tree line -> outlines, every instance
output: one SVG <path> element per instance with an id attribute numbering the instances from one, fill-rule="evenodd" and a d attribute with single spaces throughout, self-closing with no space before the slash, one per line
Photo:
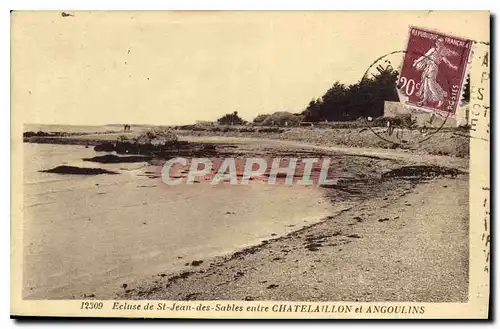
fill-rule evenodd
<path id="1" fill-rule="evenodd" d="M 375 117 L 384 116 L 384 101 L 400 101 L 395 87 L 398 76 L 398 72 L 394 70 L 382 70 L 379 74 L 370 78 L 365 78 L 357 83 L 350 85 L 346 85 L 336 81 L 326 92 L 322 97 L 311 100 L 307 107 L 302 113 L 304 116 L 304 121 L 311 122 L 326 121 L 348 121 L 355 120 L 361 117 Z"/>
<path id="2" fill-rule="evenodd" d="M 355 120 L 361 117 L 379 117 L 384 115 L 384 101 L 399 101 L 399 97 L 395 87 L 396 82 L 398 78 L 398 72 L 394 70 L 388 69 L 389 70 L 380 71 L 378 75 L 363 79 L 356 84 L 346 85 L 337 81 L 327 90 L 323 96 L 314 99 L 310 101 L 305 110 L 300 113 L 280 112 L 276 112 L 272 114 L 259 114 L 253 121 L 254 124 L 261 125 L 276 125 L 280 126 L 291 125 L 298 125 L 302 121 L 308 122 L 341 121 L 350 121 Z M 232 113 L 226 114 L 217 120 L 217 123 L 227 125 L 245 125 L 247 122 L 239 116 L 237 110 Z M 467 76 L 463 94 L 463 98 L 464 102 L 469 102 L 470 88 L 470 77 Z"/>

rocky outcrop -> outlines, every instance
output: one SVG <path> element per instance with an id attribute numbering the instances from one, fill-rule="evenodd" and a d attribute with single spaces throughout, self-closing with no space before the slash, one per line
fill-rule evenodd
<path id="1" fill-rule="evenodd" d="M 100 168 L 86 168 L 71 166 L 67 166 L 63 165 L 47 170 L 42 170 L 39 172 L 52 173 L 71 175 L 90 175 L 111 174 L 119 174 L 119 173 Z"/>

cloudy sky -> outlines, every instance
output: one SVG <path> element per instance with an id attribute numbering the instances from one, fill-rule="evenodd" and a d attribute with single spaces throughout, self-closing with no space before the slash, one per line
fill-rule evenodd
<path id="1" fill-rule="evenodd" d="M 357 82 L 371 63 L 378 57 L 396 50 L 404 50 L 409 25 L 433 29 L 476 40 L 489 39 L 489 17 L 487 12 L 226 12 L 73 12 L 73 16 L 63 17 L 60 12 L 14 12 L 12 16 L 12 111 L 21 115 L 24 123 L 91 124 L 130 123 L 171 124 L 192 123 L 196 120 L 215 120 L 224 113 L 236 111 L 245 119 L 251 120 L 258 114 L 285 110 L 293 112 L 301 112 L 312 98 L 321 96 L 335 80 L 347 83 Z"/>

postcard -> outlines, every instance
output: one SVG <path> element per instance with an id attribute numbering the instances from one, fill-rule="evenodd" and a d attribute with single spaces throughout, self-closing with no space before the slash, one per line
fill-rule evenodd
<path id="1" fill-rule="evenodd" d="M 490 275 L 490 15 L 488 11 L 15 11 L 11 12 L 11 182 L 11 316 L 66 317 L 249 319 L 484 319 L 489 317 Z"/>

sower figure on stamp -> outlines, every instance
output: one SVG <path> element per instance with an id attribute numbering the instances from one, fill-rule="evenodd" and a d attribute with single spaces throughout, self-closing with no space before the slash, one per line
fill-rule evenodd
<path id="1" fill-rule="evenodd" d="M 453 64 L 448 60 L 447 56 L 458 56 L 458 53 L 444 46 L 444 41 L 441 37 L 436 40 L 435 46 L 427 51 L 427 53 L 414 61 L 413 65 L 418 71 L 422 71 L 420 87 L 416 94 L 420 99 L 419 105 L 422 105 L 427 102 L 438 102 L 437 106 L 438 108 L 442 106 L 443 102 L 447 96 L 447 92 L 440 86 L 436 80 L 439 67 L 442 61 L 449 67 L 454 70 L 458 70 L 457 66 Z"/>

